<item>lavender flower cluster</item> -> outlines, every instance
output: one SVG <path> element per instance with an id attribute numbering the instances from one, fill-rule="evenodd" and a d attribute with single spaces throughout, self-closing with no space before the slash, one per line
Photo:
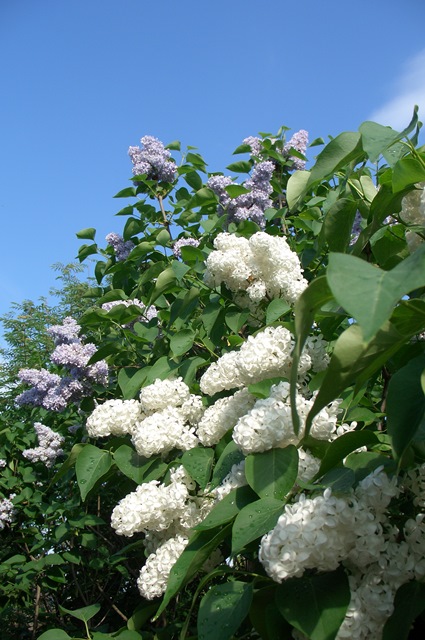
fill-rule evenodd
<path id="1" fill-rule="evenodd" d="M 288 142 L 284 146 L 283 150 L 283 154 L 289 157 L 289 159 L 293 161 L 293 168 L 297 170 L 305 170 L 305 161 L 295 156 L 291 156 L 291 149 L 295 149 L 299 153 L 304 155 L 306 151 L 308 142 L 308 132 L 302 129 L 294 134 Z"/>
<path id="2" fill-rule="evenodd" d="M 173 253 L 174 255 L 177 259 L 181 257 L 181 248 L 184 246 L 189 246 L 198 247 L 200 243 L 200 241 L 194 238 L 186 238 L 182 237 L 184 238 L 180 238 L 174 242 L 173 247 Z"/>
<path id="3" fill-rule="evenodd" d="M 90 365 L 86 364 L 97 350 L 93 343 L 84 344 L 79 336 L 80 327 L 72 317 L 66 317 L 62 325 L 55 325 L 49 328 L 48 332 L 55 340 L 55 348 L 51 356 L 51 362 L 68 370 L 68 375 L 62 377 L 45 369 L 21 369 L 18 375 L 21 382 L 33 386 L 16 397 L 16 405 L 21 406 L 26 405 L 43 407 L 46 409 L 59 412 L 64 410 L 70 402 L 74 402 L 89 394 L 92 388 L 92 383 L 106 385 L 108 381 L 108 368 L 106 362 L 102 360 Z"/>
<path id="4" fill-rule="evenodd" d="M 270 182 L 275 168 L 273 162 L 269 161 L 259 162 L 254 168 L 251 177 L 244 183 L 244 187 L 250 190 L 234 198 L 230 197 L 225 188 L 233 183 L 230 177 L 217 175 L 209 178 L 207 185 L 219 198 L 219 213 L 227 212 L 228 218 L 228 222 L 239 222 L 245 220 L 251 220 L 256 223 L 263 229 L 265 225 L 264 211 L 273 205 L 270 196 L 273 189 Z"/>
<path id="5" fill-rule="evenodd" d="M 130 146 L 128 153 L 133 164 L 133 173 L 135 176 L 146 174 L 148 179 L 156 180 L 170 183 L 174 181 L 176 177 L 177 168 L 174 162 L 170 158 L 170 151 L 166 149 L 161 141 L 152 136 L 145 136 L 141 138 L 142 148 L 135 146 Z"/>
<path id="6" fill-rule="evenodd" d="M 37 435 L 39 446 L 33 448 L 27 449 L 23 451 L 23 456 L 33 462 L 40 461 L 44 463 L 47 468 L 50 468 L 54 463 L 57 457 L 63 454 L 62 446 L 64 442 L 64 438 L 62 436 L 43 424 L 37 422 L 33 425 Z"/>
<path id="7" fill-rule="evenodd" d="M 131 240 L 125 241 L 124 240 L 121 235 L 111 232 L 105 238 L 108 244 L 114 248 L 116 260 L 119 262 L 126 260 L 135 245 Z"/>

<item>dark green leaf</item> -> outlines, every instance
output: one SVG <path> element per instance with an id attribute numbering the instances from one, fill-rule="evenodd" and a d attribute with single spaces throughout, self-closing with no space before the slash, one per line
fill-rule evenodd
<path id="1" fill-rule="evenodd" d="M 215 505 L 206 517 L 195 529 L 204 530 L 212 529 L 227 523 L 234 519 L 241 509 L 258 498 L 249 486 L 244 486 L 233 490 Z"/>
<path id="2" fill-rule="evenodd" d="M 118 383 L 123 394 L 123 399 L 133 399 L 143 386 L 148 374 L 150 370 L 150 367 L 146 367 L 142 369 L 126 368 L 120 369 L 118 376 Z"/>
<path id="3" fill-rule="evenodd" d="M 210 485 L 211 489 L 217 487 L 230 472 L 233 465 L 238 464 L 244 459 L 244 455 L 232 439 L 226 446 L 220 456 L 215 466 L 212 479 Z"/>
<path id="4" fill-rule="evenodd" d="M 277 448 L 266 452 L 250 454 L 246 459 L 245 470 L 245 474 L 250 487 L 262 498 L 274 498 L 282 501 L 294 485 L 298 472 L 298 451 L 294 445 L 290 445 L 284 448 Z"/>
<path id="5" fill-rule="evenodd" d="M 181 459 L 181 463 L 190 475 L 199 485 L 204 490 L 210 478 L 214 456 L 214 450 L 210 448 L 205 448 L 197 447 L 195 448 L 184 452 Z"/>
<path id="6" fill-rule="evenodd" d="M 238 161 L 236 162 L 231 164 L 226 167 L 229 170 L 236 173 L 248 173 L 251 171 L 252 167 L 252 162 L 248 161 Z"/>
<path id="7" fill-rule="evenodd" d="M 77 480 L 82 500 L 84 501 L 91 489 L 95 486 L 96 482 L 108 472 L 112 464 L 112 458 L 109 452 L 100 449 L 90 444 L 86 444 L 79 454 L 75 465 Z"/>
<path id="8" fill-rule="evenodd" d="M 172 336 L 170 340 L 170 347 L 172 351 L 175 356 L 180 356 L 184 354 L 192 348 L 196 335 L 194 331 L 190 329 L 182 329 Z"/>
<path id="9" fill-rule="evenodd" d="M 240 195 L 245 194 L 250 192 L 250 190 L 240 185 L 234 184 L 225 187 L 225 190 L 231 198 L 235 198 L 239 196 Z"/>
<path id="10" fill-rule="evenodd" d="M 345 251 L 349 244 L 354 220 L 357 209 L 357 202 L 343 197 L 331 206 L 325 218 L 323 227 L 325 238 L 331 251 Z"/>
<path id="11" fill-rule="evenodd" d="M 425 584 L 414 580 L 401 586 L 396 593 L 394 603 L 394 610 L 391 616 L 384 625 L 382 640 L 406 640 L 410 637 L 409 634 L 413 621 L 425 610 Z"/>
<path id="12" fill-rule="evenodd" d="M 387 403 L 387 429 L 392 438 L 393 450 L 396 458 L 400 459 L 411 443 L 424 417 L 425 409 L 425 397 L 421 382 L 421 377 L 425 369 L 425 356 L 422 355 L 412 360 L 393 375 L 388 386 Z"/>
<path id="13" fill-rule="evenodd" d="M 117 466 L 120 470 L 123 473 L 138 484 L 143 483 L 144 473 L 150 465 L 152 461 L 147 461 L 136 453 L 133 448 L 127 445 L 121 445 L 114 453 L 114 459 Z"/>
<path id="14" fill-rule="evenodd" d="M 120 191 L 114 196 L 113 195 L 114 198 L 131 197 L 135 197 L 136 195 L 136 188 L 134 187 L 128 187 Z"/>
<path id="15" fill-rule="evenodd" d="M 241 552 L 245 546 L 260 537 L 274 528 L 279 517 L 283 513 L 284 504 L 282 501 L 271 498 L 263 498 L 247 505 L 237 515 L 233 524 L 232 535 L 232 556 Z"/>
<path id="16" fill-rule="evenodd" d="M 343 132 L 329 142 L 317 157 L 316 163 L 311 170 L 307 186 L 315 184 L 332 175 L 342 167 L 350 162 L 354 160 L 360 161 L 364 156 L 361 144 L 361 137 L 359 133 L 355 132 Z"/>
<path id="17" fill-rule="evenodd" d="M 195 190 L 197 191 L 201 189 L 202 187 L 202 180 L 198 173 L 196 171 L 192 171 L 187 173 L 186 173 L 184 177 L 186 181 L 189 185 L 191 187 Z"/>
<path id="18" fill-rule="evenodd" d="M 340 436 L 330 444 L 321 462 L 320 468 L 316 476 L 318 478 L 333 468 L 338 464 L 351 452 L 363 446 L 378 443 L 377 437 L 371 431 L 354 431 L 352 432 L 348 432 Z"/>
<path id="19" fill-rule="evenodd" d="M 253 593 L 253 588 L 251 584 L 237 581 L 234 581 L 223 584 L 214 586 L 205 594 L 200 603 L 198 617 L 198 636 L 199 640 L 230 640 L 248 614 L 251 605 Z"/>
<path id="20" fill-rule="evenodd" d="M 311 640 L 334 640 L 343 621 L 350 601 L 351 595 L 347 577 L 342 567 L 331 573 L 287 579 L 277 588 L 276 597 L 277 605 L 281 613 L 293 626 L 304 634 Z"/>

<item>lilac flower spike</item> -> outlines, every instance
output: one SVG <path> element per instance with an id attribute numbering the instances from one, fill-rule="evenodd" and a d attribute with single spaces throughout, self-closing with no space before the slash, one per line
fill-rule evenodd
<path id="1" fill-rule="evenodd" d="M 181 256 L 181 248 L 184 246 L 189 246 L 198 247 L 200 243 L 200 241 L 194 238 L 184 238 L 184 237 L 175 241 L 173 245 L 173 253 L 176 258 L 180 258 Z"/>
<path id="2" fill-rule="evenodd" d="M 115 252 L 116 259 L 118 262 L 123 261 L 126 259 L 135 245 L 131 240 L 125 241 L 118 233 L 110 232 L 105 238 L 109 245 L 112 246 Z"/>
<path id="3" fill-rule="evenodd" d="M 308 142 L 308 132 L 302 129 L 294 134 L 289 141 L 289 142 L 284 145 L 283 153 L 290 156 L 288 157 L 293 161 L 294 165 L 294 169 L 299 170 L 305 170 L 305 161 L 298 158 L 290 155 L 290 149 L 292 148 L 304 155 L 306 151 Z"/>
<path id="4" fill-rule="evenodd" d="M 143 148 L 135 146 L 130 146 L 128 152 L 133 164 L 133 174 L 136 175 L 146 174 L 149 179 L 172 183 L 176 177 L 176 173 L 177 169 L 175 163 L 170 158 L 170 151 L 166 149 L 160 140 L 152 136 L 144 136 L 141 140 Z"/>

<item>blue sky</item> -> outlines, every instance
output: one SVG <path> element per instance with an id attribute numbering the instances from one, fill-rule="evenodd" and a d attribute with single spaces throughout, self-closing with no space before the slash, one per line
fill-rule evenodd
<path id="1" fill-rule="evenodd" d="M 179 3 L 163 0 L 0 0 L 0 73 L 2 93 L 0 104 L 1 139 L 0 150 L 0 219 L 2 235 L 2 275 L 0 281 L 0 315 L 8 310 L 12 302 L 41 297 L 55 284 L 54 263 L 74 261 L 80 243 L 74 235 L 81 227 L 95 226 L 100 245 L 108 231 L 121 232 L 124 219 L 113 216 L 125 203 L 111 197 L 128 184 L 132 169 L 127 153 L 129 145 L 138 145 L 142 135 L 154 135 L 166 143 L 176 139 L 198 147 L 212 171 L 221 171 L 232 161 L 231 153 L 244 137 L 263 131 L 276 132 L 280 125 L 309 130 L 311 140 L 358 128 L 361 122 L 370 118 L 401 129 L 408 121 L 415 103 L 420 104 L 420 115 L 425 119 L 425 38 L 423 34 L 425 3 L 421 0 L 358 0 L 352 3 L 330 0 L 301 0 L 297 2 L 245 0 L 183 0 Z"/>

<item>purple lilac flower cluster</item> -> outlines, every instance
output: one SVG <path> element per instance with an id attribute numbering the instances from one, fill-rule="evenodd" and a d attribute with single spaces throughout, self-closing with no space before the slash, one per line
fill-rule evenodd
<path id="1" fill-rule="evenodd" d="M 262 151 L 262 141 L 259 137 L 249 136 L 243 140 L 243 144 L 250 146 L 251 150 L 251 156 L 260 156 L 260 155 Z"/>
<path id="2" fill-rule="evenodd" d="M 302 129 L 293 135 L 289 141 L 284 146 L 283 150 L 283 154 L 289 157 L 289 159 L 293 161 L 293 168 L 297 170 L 305 170 L 305 161 L 290 154 L 291 148 L 304 155 L 306 151 L 308 142 L 308 132 Z"/>
<path id="3" fill-rule="evenodd" d="M 270 196 L 273 189 L 270 183 L 274 169 L 274 164 L 270 161 L 264 161 L 255 165 L 251 178 L 244 183 L 245 188 L 249 189 L 249 192 L 240 195 L 235 198 L 231 198 L 227 192 L 226 187 L 233 184 L 231 178 L 217 175 L 208 179 L 207 186 L 219 196 L 219 212 L 226 212 L 228 216 L 228 222 L 239 222 L 243 220 L 251 220 L 256 223 L 263 229 L 265 225 L 264 211 L 273 205 Z"/>
<path id="4" fill-rule="evenodd" d="M 134 243 L 130 240 L 126 241 L 125 242 L 122 236 L 114 232 L 110 232 L 105 238 L 105 239 L 110 246 L 112 246 L 115 252 L 115 256 L 117 261 L 124 261 L 128 256 L 134 247 Z"/>
<path id="5" fill-rule="evenodd" d="M 170 183 L 174 181 L 176 177 L 177 168 L 174 162 L 170 158 L 170 151 L 166 149 L 161 141 L 152 136 L 145 136 L 141 138 L 142 148 L 135 146 L 130 146 L 128 153 L 133 164 L 133 175 L 139 175 L 146 174 L 149 179 Z"/>
<path id="6" fill-rule="evenodd" d="M 200 243 L 200 241 L 194 238 L 184 238 L 184 237 L 175 241 L 173 245 L 173 253 L 176 258 L 180 258 L 181 256 L 181 248 L 184 246 L 189 246 L 198 247 Z"/>
<path id="7" fill-rule="evenodd" d="M 63 325 L 55 325 L 46 330 L 55 340 L 55 348 L 51 356 L 51 361 L 58 366 L 62 366 L 68 370 L 68 375 L 62 377 L 45 369 L 21 369 L 18 376 L 22 383 L 32 385 L 30 389 L 24 391 L 15 399 L 18 406 L 28 405 L 33 406 L 40 406 L 53 411 L 63 411 L 70 402 L 74 402 L 89 394 L 94 382 L 105 386 L 108 381 L 108 369 L 106 361 L 102 360 L 88 366 L 88 362 L 97 350 L 93 343 L 84 344 L 79 336 L 80 327 L 73 318 L 69 317 L 64 320 Z"/>

